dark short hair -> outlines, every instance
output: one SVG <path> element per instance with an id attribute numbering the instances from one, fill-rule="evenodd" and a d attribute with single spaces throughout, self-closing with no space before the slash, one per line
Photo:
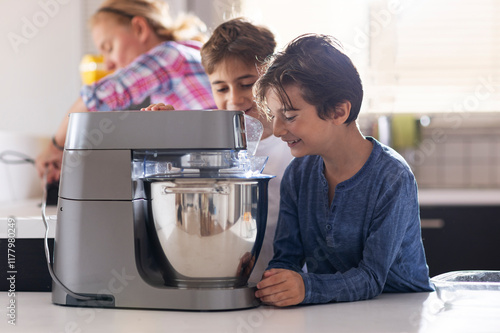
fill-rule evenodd
<path id="1" fill-rule="evenodd" d="M 203 46 L 201 50 L 202 64 L 209 75 L 214 72 L 215 66 L 223 60 L 230 58 L 238 59 L 250 65 L 263 63 L 266 58 L 273 54 L 276 46 L 274 35 L 270 30 L 265 27 L 255 25 L 242 18 L 235 18 L 219 25 L 213 32 L 210 38 Z"/>
<path id="2" fill-rule="evenodd" d="M 253 87 L 257 103 L 263 111 L 267 112 L 266 94 L 271 89 L 277 93 L 284 108 L 289 110 L 293 109 L 289 98 L 284 90 L 286 86 L 295 84 L 300 87 L 304 101 L 316 107 L 318 116 L 322 119 L 330 118 L 335 111 L 335 107 L 346 101 L 351 102 L 351 110 L 348 118 L 344 123 L 348 124 L 356 120 L 360 110 L 363 97 L 363 90 L 359 73 L 348 56 L 343 53 L 340 43 L 334 38 L 328 35 L 312 34 L 306 34 L 298 37 L 287 45 L 283 52 L 278 53 L 268 60 L 263 70 L 265 71 Z"/>

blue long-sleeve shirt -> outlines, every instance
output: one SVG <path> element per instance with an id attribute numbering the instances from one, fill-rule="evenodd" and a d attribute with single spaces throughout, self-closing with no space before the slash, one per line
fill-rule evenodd
<path id="1" fill-rule="evenodd" d="M 321 156 L 308 156 L 294 159 L 285 172 L 281 185 L 280 214 L 274 242 L 274 256 L 268 268 L 280 268 L 291 269 L 300 273 L 305 283 L 305 297 L 302 304 L 364 300 L 372 298 L 383 292 L 407 292 L 432 291 L 421 236 L 417 186 L 412 172 L 405 160 L 395 151 L 372 138 L 366 138 L 373 142 L 372 152 L 364 166 L 351 178 L 338 184 L 335 189 L 334 200 L 330 203 L 328 197 L 328 184 L 323 172 L 324 166 Z M 302 272 L 303 263 L 307 263 L 307 273 Z"/>

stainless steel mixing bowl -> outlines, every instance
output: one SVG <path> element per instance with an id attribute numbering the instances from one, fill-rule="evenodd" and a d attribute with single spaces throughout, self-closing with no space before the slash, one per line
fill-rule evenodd
<path id="1" fill-rule="evenodd" d="M 167 285 L 178 287 L 239 287 L 245 285 L 258 257 L 264 236 L 267 216 L 267 186 L 270 176 L 259 175 L 255 177 L 216 178 L 177 178 L 152 181 L 150 191 L 150 210 L 154 224 L 154 230 L 159 242 L 161 258 L 165 262 L 163 275 Z"/>

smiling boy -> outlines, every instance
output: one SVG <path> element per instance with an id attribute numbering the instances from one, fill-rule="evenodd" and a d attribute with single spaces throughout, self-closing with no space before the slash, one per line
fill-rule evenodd
<path id="1" fill-rule="evenodd" d="M 274 245 L 274 257 L 258 286 L 256 296 L 265 303 L 278 306 L 301 304 L 352 301 L 372 298 L 383 292 L 415 292 L 432 290 L 421 237 L 418 199 L 416 181 L 406 161 L 395 151 L 372 138 L 363 136 L 356 123 L 363 96 L 362 84 L 357 70 L 335 40 L 329 36 L 309 34 L 298 37 L 268 63 L 267 70 L 254 86 L 257 100 L 273 119 L 273 134 L 286 142 L 295 158 L 285 172 L 281 185 L 280 211 Z M 305 262 L 307 273 L 301 271 Z"/>
<path id="2" fill-rule="evenodd" d="M 270 157 L 263 172 L 277 176 L 269 182 L 269 195 L 267 224 L 265 236 L 258 260 L 248 281 L 253 282 L 259 282 L 262 275 L 273 255 L 273 242 L 279 211 L 279 190 L 281 178 L 286 167 L 292 159 L 292 155 L 284 142 L 272 135 L 272 122 L 263 114 L 259 110 L 255 102 L 252 90 L 254 84 L 260 76 L 260 68 L 263 64 L 265 59 L 273 54 L 276 44 L 273 33 L 265 27 L 256 25 L 242 18 L 236 18 L 224 22 L 215 29 L 209 39 L 203 46 L 201 50 L 202 63 L 209 78 L 215 103 L 220 110 L 243 110 L 245 114 L 260 120 L 264 130 L 255 155 Z"/>

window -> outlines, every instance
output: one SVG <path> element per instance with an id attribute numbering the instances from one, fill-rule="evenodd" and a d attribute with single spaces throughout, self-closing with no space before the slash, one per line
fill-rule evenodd
<path id="1" fill-rule="evenodd" d="M 408 112 L 418 113 L 441 112 L 467 112 L 500 111 L 500 1 L 490 0 L 310 0 L 306 2 L 294 0 L 243 0 L 243 15 L 269 27 L 277 34 L 281 47 L 298 35 L 309 31 L 334 35 L 344 44 L 347 53 L 358 67 L 364 83 L 366 97 L 364 103 L 365 112 L 383 113 Z"/>

